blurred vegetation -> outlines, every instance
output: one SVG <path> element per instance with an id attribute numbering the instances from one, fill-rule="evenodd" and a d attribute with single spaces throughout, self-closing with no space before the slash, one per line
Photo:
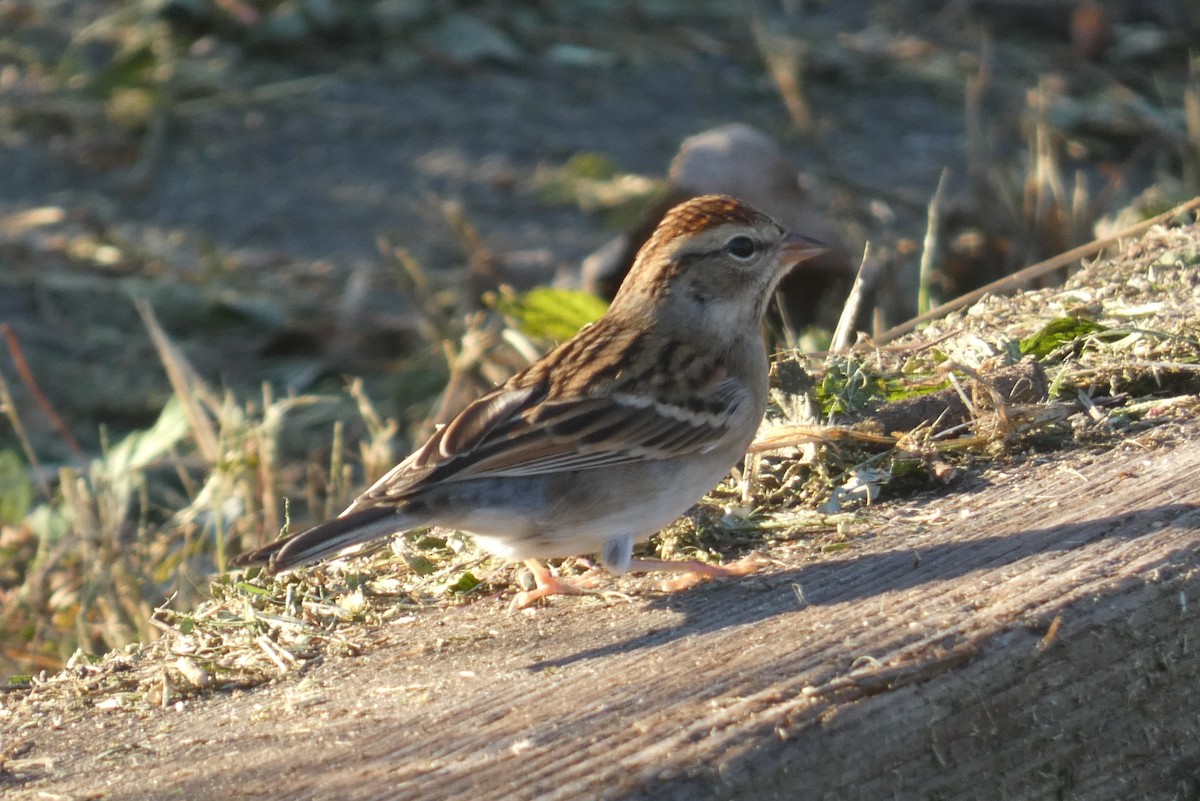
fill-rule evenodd
<path id="1" fill-rule="evenodd" d="M 660 0 L 519 3 L 430 0 L 140 0 L 52 3 L 0 0 L 0 130 L 56 142 L 62 162 L 91 170 L 119 170 L 131 191 L 152 181 L 174 127 L 233 98 L 251 104 L 308 92 L 342 62 L 384 68 L 392 78 L 422 70 L 519 69 L 532 60 L 596 71 L 620 62 L 649 69 L 667 52 L 684 61 L 717 52 L 754 64 L 802 140 L 839 163 L 822 98 L 892 81 L 915 82 L 963 106 L 967 167 L 933 203 L 904 186 L 881 191 L 870 179 L 896 157 L 897 143 L 881 142 L 877 162 L 826 175 L 849 241 L 860 242 L 900 215 L 875 255 L 890 265 L 877 301 L 914 309 L 918 293 L 935 303 L 1200 192 L 1200 59 L 1189 50 L 1200 35 L 1200 11 L 1194 3 L 978 2 L 962 26 L 951 4 L 741 4 Z M 344 264 L 296 265 L 236 256 L 186 238 L 149 242 L 103 212 L 44 206 L 0 218 L 0 292 L 30 295 L 76 331 L 73 351 L 47 352 L 8 331 L 0 372 L 0 671 L 57 669 L 77 650 L 96 653 L 151 639 L 210 597 L 210 580 L 236 551 L 337 511 L 463 399 L 505 376 L 601 311 L 603 304 L 587 296 L 491 287 L 484 307 L 458 274 L 427 273 L 412 255 L 383 238 L 368 275 Z M 1152 395 L 1151 365 L 1125 378 L 1116 365 L 1134 356 L 1187 382 L 1197 358 L 1185 323 L 1160 336 L 1094 319 L 1082 302 L 990 355 L 1012 361 L 1028 353 L 1054 368 L 1059 403 L 1106 383 L 1112 394 Z M 417 533 L 393 548 L 411 573 L 386 587 L 353 571 L 330 573 L 339 588 L 219 583 L 218 595 L 282 614 L 304 599 L 345 611 L 353 592 L 431 602 L 486 590 L 468 541 Z M 779 506 L 858 503 L 895 476 L 932 475 L 948 449 L 931 436 L 879 453 L 828 447 L 825 461 L 768 464 L 763 494 Z M 630 173 L 603 154 L 579 153 L 533 181 L 541 203 L 585 209 L 622 228 L 662 191 L 662 179 Z M 840 356 L 811 365 L 823 420 L 874 400 L 933 392 L 970 376 L 947 368 L 945 353 L 914 368 Z M 728 487 L 721 504 L 666 534 L 662 549 L 701 549 L 740 527 Z M 497 260 L 449 205 L 443 211 L 475 266 Z M 106 426 L 84 431 L 58 418 L 84 407 Z M 1079 359 L 1102 352 L 1111 360 L 1109 372 L 1087 372 Z M 982 453 L 1019 426 L 1015 418 L 1005 433 L 971 442 Z M 237 386 L 213 388 L 217 368 L 228 369 Z M 397 297 L 409 304 L 404 315 L 376 308 Z M 1051 418 L 1035 430 L 1082 425 Z"/>

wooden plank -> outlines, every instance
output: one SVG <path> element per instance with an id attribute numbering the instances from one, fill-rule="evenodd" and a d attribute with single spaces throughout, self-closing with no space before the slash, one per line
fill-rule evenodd
<path id="1" fill-rule="evenodd" d="M 143 719 L 94 713 L 63 727 L 27 733 L 55 769 L 12 797 L 101 790 L 110 798 L 187 797 L 390 799 L 879 799 L 1068 798 L 1105 799 L 1195 797 L 1200 759 L 1200 623 L 1200 482 L 1200 437 L 1157 431 L 1106 454 L 1024 463 L 945 492 L 880 508 L 891 520 L 841 553 L 821 554 L 803 542 L 775 552 L 779 563 L 762 577 L 609 606 L 573 598 L 527 614 L 505 616 L 499 600 L 427 615 L 377 631 L 364 657 L 329 660 L 276 685 L 190 703 L 182 714 L 166 710 Z"/>

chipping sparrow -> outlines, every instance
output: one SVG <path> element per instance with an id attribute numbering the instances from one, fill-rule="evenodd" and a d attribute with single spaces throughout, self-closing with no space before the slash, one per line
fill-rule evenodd
<path id="1" fill-rule="evenodd" d="M 513 600 L 518 608 L 548 595 L 578 591 L 553 575 L 538 559 L 599 552 L 602 563 L 612 572 L 659 570 L 709 575 L 744 574 L 754 568 L 743 564 L 715 566 L 700 562 L 631 559 L 633 547 L 679 516 L 716 484 L 745 453 L 762 419 L 768 395 L 768 360 L 759 326 L 769 299 L 787 269 L 824 251 L 815 241 L 787 235 L 775 221 L 730 196 L 700 196 L 670 210 L 642 250 L 606 314 L 499 387 L 478 399 L 358 498 L 339 517 L 237 558 L 235 565 L 265 564 L 270 573 L 288 570 L 329 557 L 342 549 L 424 524 L 463 530 L 494 555 L 525 560 L 538 585 Z"/>

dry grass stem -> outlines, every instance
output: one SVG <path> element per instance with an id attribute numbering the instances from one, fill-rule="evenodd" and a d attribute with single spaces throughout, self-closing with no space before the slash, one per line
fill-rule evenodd
<path id="1" fill-rule="evenodd" d="M 35 450 L 32 445 L 19 415 L 9 387 L 0 373 L 0 404 L 18 440 L 25 455 L 33 469 L 34 480 L 44 498 L 50 499 L 53 495 L 49 482 Z"/>
<path id="2" fill-rule="evenodd" d="M 856 323 L 862 318 L 867 299 L 874 290 L 874 285 L 879 271 L 870 260 L 871 252 L 869 242 L 864 245 L 863 255 L 853 284 L 841 311 L 829 348 L 829 352 L 836 353 L 844 352 L 852 344 L 850 340 L 854 336 Z"/>
<path id="3" fill-rule="evenodd" d="M 56 412 L 33 375 L 15 333 L 6 322 L 0 325 L 0 331 L 18 374 L 42 411 L 51 423 L 59 437 L 65 442 L 81 463 L 86 461 L 86 455 L 79 443 Z"/>
<path id="4" fill-rule="evenodd" d="M 760 56 L 795 127 L 801 134 L 812 135 L 815 129 L 813 114 L 804 93 L 804 77 L 806 46 L 802 39 L 777 34 L 771 30 L 761 14 L 756 8 L 750 18 L 750 27 Z"/>
<path id="5" fill-rule="evenodd" d="M 170 340 L 147 301 L 138 299 L 136 306 L 164 367 L 175 394 L 183 404 L 201 455 L 208 463 L 213 464 L 219 461 L 221 455 L 217 433 L 205 408 L 216 409 L 221 405 L 177 348 Z"/>
<path id="6" fill-rule="evenodd" d="M 917 314 L 923 314 L 929 311 L 933 304 L 932 299 L 933 270 L 941 252 L 939 238 L 942 227 L 942 206 L 945 189 L 949 176 L 949 169 L 944 167 L 940 174 L 936 188 L 928 204 L 926 227 L 918 270 L 918 279 Z"/>

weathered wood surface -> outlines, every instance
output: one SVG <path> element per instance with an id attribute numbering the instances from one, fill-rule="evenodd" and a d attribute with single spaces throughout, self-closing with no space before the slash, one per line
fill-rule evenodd
<path id="1" fill-rule="evenodd" d="M 62 728 L 25 731 L 54 769 L 13 793 L 15 798 L 78 796 L 91 787 L 107 798 L 436 799 L 1080 799 L 1195 798 L 1200 785 L 1200 434 L 1151 432 L 1104 455 L 1045 458 L 886 509 L 891 521 L 834 555 L 799 543 L 764 577 L 610 606 L 571 599 L 528 614 L 505 616 L 499 600 L 429 615 L 379 631 L 365 656 L 328 661 L 270 687 L 214 697 L 143 718 L 97 712 Z"/>

